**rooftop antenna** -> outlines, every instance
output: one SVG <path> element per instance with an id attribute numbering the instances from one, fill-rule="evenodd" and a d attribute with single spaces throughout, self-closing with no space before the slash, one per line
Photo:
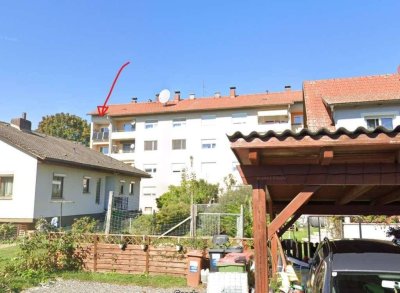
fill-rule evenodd
<path id="1" fill-rule="evenodd" d="M 165 106 L 169 100 L 170 96 L 170 91 L 167 89 L 163 89 L 160 93 L 158 98 L 159 102 L 163 104 Z"/>

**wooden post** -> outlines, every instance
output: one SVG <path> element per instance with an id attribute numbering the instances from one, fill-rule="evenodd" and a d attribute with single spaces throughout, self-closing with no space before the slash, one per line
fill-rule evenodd
<path id="1" fill-rule="evenodd" d="M 272 236 L 271 243 L 271 252 L 272 270 L 272 275 L 275 275 L 276 271 L 277 273 L 278 257 L 278 241 L 280 241 L 277 234 L 276 233 Z"/>
<path id="2" fill-rule="evenodd" d="M 97 270 L 97 251 L 98 241 L 98 237 L 96 234 L 94 237 L 93 244 L 94 242 L 93 251 L 93 271 L 96 272 Z"/>
<path id="3" fill-rule="evenodd" d="M 149 253 L 150 247 L 149 242 L 146 238 L 147 249 L 145 251 L 146 256 L 145 261 L 145 274 L 148 274 L 149 272 Z"/>
<path id="4" fill-rule="evenodd" d="M 267 241 L 266 209 L 266 194 L 264 189 L 260 188 L 258 183 L 257 186 L 253 186 L 253 195 L 252 202 L 254 222 L 253 224 L 254 236 L 255 260 L 255 288 L 257 293 L 267 293 L 269 285 L 268 274 L 268 264 Z"/>
<path id="5" fill-rule="evenodd" d="M 114 192 L 112 191 L 109 192 L 108 205 L 106 217 L 106 222 L 105 233 L 107 236 L 110 232 L 111 221 L 112 211 L 112 205 Z"/>

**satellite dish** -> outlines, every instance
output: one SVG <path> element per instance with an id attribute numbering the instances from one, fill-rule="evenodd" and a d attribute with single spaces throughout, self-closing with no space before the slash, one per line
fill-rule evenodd
<path id="1" fill-rule="evenodd" d="M 165 89 L 161 91 L 158 98 L 160 103 L 164 104 L 167 103 L 170 97 L 170 91 L 167 89 Z"/>
<path id="2" fill-rule="evenodd" d="M 133 142 L 130 146 L 131 149 L 134 149 L 135 148 L 135 144 Z"/>

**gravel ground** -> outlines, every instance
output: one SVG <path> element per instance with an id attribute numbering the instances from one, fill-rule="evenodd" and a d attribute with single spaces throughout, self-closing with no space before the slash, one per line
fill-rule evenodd
<path id="1" fill-rule="evenodd" d="M 65 280 L 59 279 L 53 282 L 50 282 L 39 287 L 31 288 L 23 291 L 23 293 L 65 293 L 89 293 L 93 292 L 98 293 L 125 293 L 129 292 L 142 293 L 204 293 L 207 291 L 203 288 L 167 288 L 169 289 L 162 288 L 140 287 L 136 286 L 108 284 L 109 283 L 91 282 L 86 282 L 74 280 Z"/>

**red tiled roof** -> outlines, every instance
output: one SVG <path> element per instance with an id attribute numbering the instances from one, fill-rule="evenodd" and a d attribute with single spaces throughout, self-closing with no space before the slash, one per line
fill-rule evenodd
<path id="1" fill-rule="evenodd" d="M 263 106 L 275 106 L 292 104 L 295 102 L 302 102 L 303 97 L 301 91 L 285 91 L 285 92 L 239 95 L 233 98 L 224 96 L 219 98 L 213 97 L 198 98 L 181 100 L 179 102 L 169 101 L 165 106 L 158 102 L 133 103 L 109 105 L 107 113 L 110 116 L 146 115 L 153 114 L 185 112 L 210 111 L 215 110 L 224 110 L 241 108 L 251 108 Z M 89 115 L 97 115 L 97 111 L 92 111 Z"/>
<path id="2" fill-rule="evenodd" d="M 313 131 L 323 127 L 334 130 L 333 122 L 329 114 L 329 108 L 325 104 L 331 105 L 355 103 L 384 102 L 400 100 L 400 74 L 390 74 L 384 75 L 335 79 L 312 81 L 307 81 L 303 82 L 304 101 L 306 120 L 306 124 L 309 129 Z"/>

